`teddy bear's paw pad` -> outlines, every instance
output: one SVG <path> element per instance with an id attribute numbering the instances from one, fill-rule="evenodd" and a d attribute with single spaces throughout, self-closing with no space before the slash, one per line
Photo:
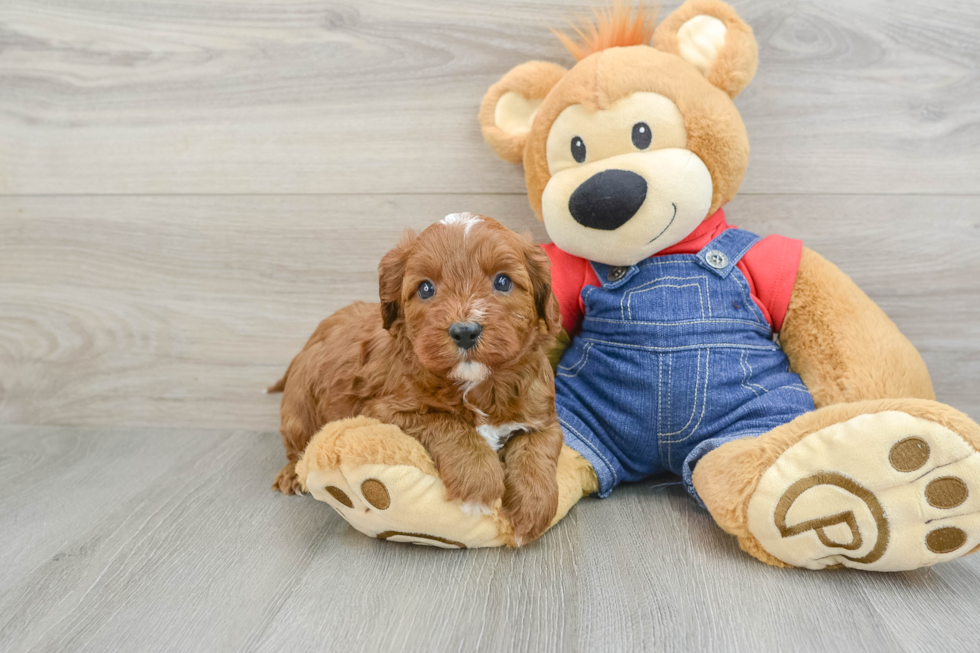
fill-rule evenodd
<path id="1" fill-rule="evenodd" d="M 790 565 L 815 569 L 839 565 L 875 571 L 896 571 L 913 569 L 956 558 L 976 550 L 980 544 L 980 454 L 958 434 L 936 423 L 898 411 L 864 415 L 814 432 L 786 450 L 763 475 L 748 507 L 748 529 L 771 555 Z"/>
<path id="2" fill-rule="evenodd" d="M 370 464 L 351 466 L 342 464 L 336 468 L 310 471 L 305 482 L 313 497 L 328 504 L 355 529 L 368 536 L 391 542 L 402 542 L 446 548 L 468 548 L 503 545 L 507 540 L 500 521 L 493 514 L 482 512 L 466 514 L 459 503 L 446 500 L 444 487 L 440 479 L 413 466 Z"/>

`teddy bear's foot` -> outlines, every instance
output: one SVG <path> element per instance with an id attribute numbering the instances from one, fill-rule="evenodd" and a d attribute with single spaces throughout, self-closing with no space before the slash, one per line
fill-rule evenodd
<path id="1" fill-rule="evenodd" d="M 371 537 L 394 542 L 405 542 L 447 548 L 471 548 L 497 546 L 516 546 L 511 526 L 503 512 L 500 500 L 490 511 L 447 500 L 445 488 L 430 457 L 422 445 L 396 427 L 363 416 L 329 423 L 312 439 L 296 468 L 297 476 L 313 497 L 328 504 L 357 530 Z M 595 474 L 583 458 L 566 447 L 559 460 L 559 508 L 552 525 L 560 519 L 582 495 L 595 490 Z"/>
<path id="2" fill-rule="evenodd" d="M 314 498 L 328 504 L 357 530 L 370 537 L 395 542 L 408 542 L 446 548 L 471 548 L 514 544 L 509 524 L 501 515 L 500 502 L 490 511 L 473 511 L 458 503 L 445 500 L 445 490 L 432 461 L 423 447 L 396 427 L 363 417 L 328 423 L 310 442 L 296 469 L 298 477 Z"/>
<path id="3" fill-rule="evenodd" d="M 925 400 L 885 400 L 830 406 L 800 418 L 759 438 L 726 444 L 703 458 L 695 472 L 695 486 L 720 524 L 739 537 L 742 548 L 768 563 L 816 569 L 841 566 L 877 571 L 909 570 L 961 557 L 980 548 L 980 426 L 948 406 Z M 720 471 L 719 465 L 728 466 L 729 471 L 712 480 L 707 475 Z"/>

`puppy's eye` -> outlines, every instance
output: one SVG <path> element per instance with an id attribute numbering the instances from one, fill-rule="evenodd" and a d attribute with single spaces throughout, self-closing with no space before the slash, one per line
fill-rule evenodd
<path id="1" fill-rule="evenodd" d="M 494 290 L 501 292 L 509 292 L 513 286 L 513 282 L 506 274 L 500 273 L 495 276 L 493 283 Z"/>
<path id="2" fill-rule="evenodd" d="M 652 138 L 652 131 L 646 122 L 639 122 L 634 125 L 632 129 L 632 141 L 635 147 L 642 150 L 647 148 L 650 146 Z"/>
<path id="3" fill-rule="evenodd" d="M 424 300 L 430 298 L 434 295 L 436 291 L 433 283 L 429 280 L 425 280 L 419 284 L 417 292 L 419 298 Z"/>
<path id="4" fill-rule="evenodd" d="M 586 147 L 584 142 L 580 137 L 576 136 L 571 141 L 571 152 L 573 157 L 576 162 L 581 163 L 585 161 L 586 157 Z"/>

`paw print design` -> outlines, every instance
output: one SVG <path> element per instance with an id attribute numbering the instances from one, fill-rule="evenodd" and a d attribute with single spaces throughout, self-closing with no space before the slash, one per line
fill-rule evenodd
<path id="1" fill-rule="evenodd" d="M 297 467 L 297 475 L 314 498 L 328 504 L 355 529 L 368 536 L 391 542 L 401 542 L 452 549 L 461 549 L 515 544 L 509 524 L 502 516 L 500 502 L 490 511 L 466 511 L 460 503 L 446 500 L 446 491 L 428 454 L 420 444 L 395 427 L 367 418 L 359 417 L 327 424 L 311 441 Z"/>
<path id="2" fill-rule="evenodd" d="M 813 433 L 785 451 L 763 475 L 749 505 L 748 528 L 770 554 L 790 565 L 815 569 L 842 566 L 879 571 L 895 571 L 913 569 L 957 558 L 980 548 L 980 453 L 963 437 L 940 424 L 899 412 L 892 411 L 863 415 Z"/>

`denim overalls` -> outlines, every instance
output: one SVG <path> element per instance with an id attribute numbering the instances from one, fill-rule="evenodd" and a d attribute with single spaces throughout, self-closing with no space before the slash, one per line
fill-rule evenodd
<path id="1" fill-rule="evenodd" d="M 556 374 L 557 409 L 567 445 L 590 461 L 599 479 L 599 496 L 606 497 L 619 482 L 634 481 L 665 470 L 681 475 L 690 494 L 700 501 L 692 485 L 692 472 L 699 458 L 727 441 L 760 435 L 815 408 L 812 397 L 797 374 L 790 372 L 788 359 L 773 339 L 772 329 L 751 297 L 748 282 L 735 265 L 760 237 L 735 228 L 726 230 L 697 253 L 651 257 L 627 268 L 590 263 L 602 285 L 583 288 L 584 317 L 581 331 L 563 357 Z"/>

